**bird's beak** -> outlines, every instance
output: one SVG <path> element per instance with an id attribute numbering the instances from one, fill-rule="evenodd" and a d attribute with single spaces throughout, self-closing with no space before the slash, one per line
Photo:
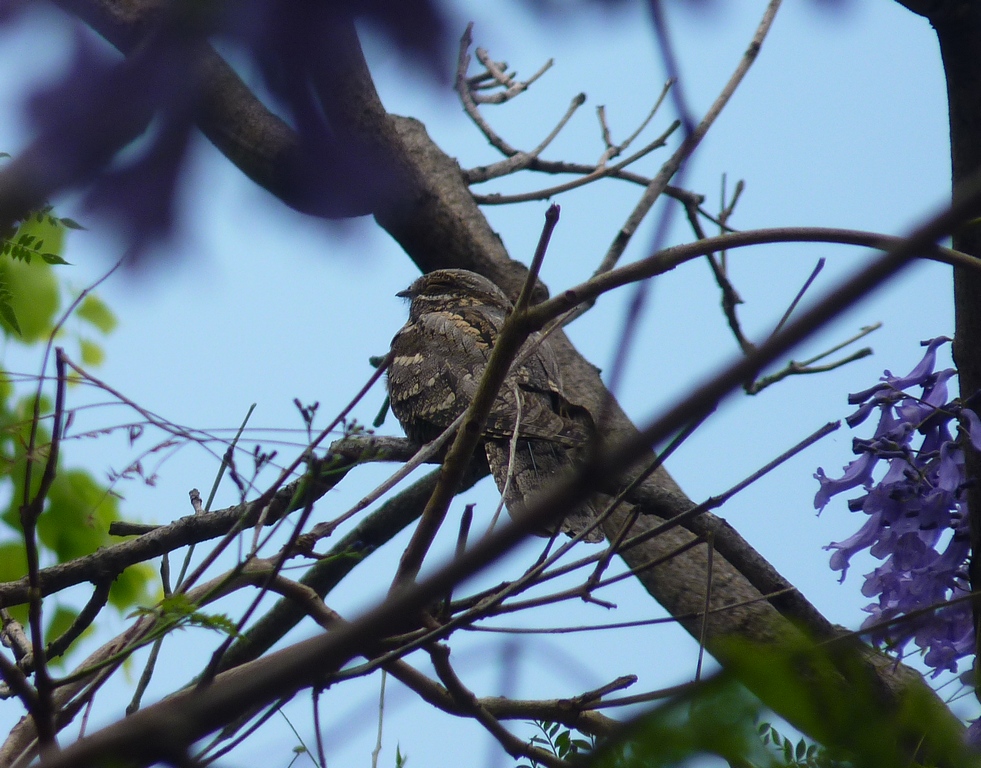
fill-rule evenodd
<path id="1" fill-rule="evenodd" d="M 400 291 L 395 294 L 398 297 L 408 299 L 410 299 L 414 296 L 410 289 L 407 289 Z"/>

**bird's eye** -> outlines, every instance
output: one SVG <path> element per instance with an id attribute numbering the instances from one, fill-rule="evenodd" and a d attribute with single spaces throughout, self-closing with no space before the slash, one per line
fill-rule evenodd
<path id="1" fill-rule="evenodd" d="M 439 280 L 431 284 L 427 293 L 438 295 L 451 290 L 452 286 L 449 280 Z"/>

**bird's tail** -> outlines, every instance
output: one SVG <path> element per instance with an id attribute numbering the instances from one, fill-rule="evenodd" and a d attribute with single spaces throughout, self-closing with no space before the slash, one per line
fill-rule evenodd
<path id="1" fill-rule="evenodd" d="M 516 519 L 525 509 L 534 504 L 543 492 L 563 477 L 574 471 L 574 465 L 569 448 L 548 440 L 517 439 L 516 449 L 512 457 L 510 440 L 486 440 L 485 450 L 490 468 L 509 512 Z M 590 499 L 569 511 L 558 525 L 537 531 L 537 535 L 550 536 L 556 528 L 572 537 L 589 527 L 598 515 L 595 499 Z M 594 543 L 604 540 L 603 531 L 596 527 L 583 537 L 583 541 Z"/>

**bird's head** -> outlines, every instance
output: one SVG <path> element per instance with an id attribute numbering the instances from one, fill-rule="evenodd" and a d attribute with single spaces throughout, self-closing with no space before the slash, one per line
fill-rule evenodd
<path id="1" fill-rule="evenodd" d="M 416 279 L 407 289 L 400 291 L 397 295 L 411 300 L 410 316 L 417 316 L 426 312 L 438 309 L 450 309 L 469 306 L 485 306 L 496 307 L 508 312 L 512 307 L 511 302 L 501 289 L 488 279 L 474 272 L 461 269 L 439 269 L 423 275 Z"/>

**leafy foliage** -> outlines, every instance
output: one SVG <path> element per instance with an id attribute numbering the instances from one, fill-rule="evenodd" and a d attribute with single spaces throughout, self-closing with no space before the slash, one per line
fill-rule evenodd
<path id="1" fill-rule="evenodd" d="M 602 768 L 650 768 L 687 764 L 713 755 L 732 766 L 770 768 L 839 768 L 954 765 L 977 766 L 981 761 L 963 745 L 949 712 L 924 697 L 908 696 L 904 712 L 886 712 L 869 682 L 850 653 L 831 652 L 824 646 L 795 639 L 778 646 L 743 645 L 733 650 L 727 671 L 691 687 L 627 726 L 619 737 L 603 743 L 556 723 L 534 722 L 538 732 L 529 743 L 569 762 L 583 761 Z M 765 718 L 771 717 L 771 707 L 797 720 L 813 733 L 822 733 L 823 743 L 787 736 Z M 927 727 L 932 736 L 930 745 L 910 742 L 914 722 Z M 516 768 L 538 768 L 539 762 L 523 759 Z M 843 671 L 849 679 L 849 695 L 841 695 Z M 764 697 L 762 701 L 747 686 Z"/>
<path id="2" fill-rule="evenodd" d="M 168 629 L 192 627 L 198 627 L 208 629 L 232 636 L 239 636 L 235 622 L 224 614 L 210 614 L 199 610 L 198 606 L 183 593 L 166 596 L 153 607 L 139 607 L 132 615 L 140 615 L 157 614 L 163 621 L 163 625 Z"/>
<path id="3" fill-rule="evenodd" d="M 809 743 L 803 737 L 796 742 L 782 734 L 769 722 L 761 722 L 759 726 L 759 732 L 762 743 L 772 747 L 776 750 L 778 759 L 785 768 L 839 768 L 848 764 L 833 759 L 825 748 L 817 744 Z"/>
<path id="4" fill-rule="evenodd" d="M 71 298 L 65 278 L 51 266 L 69 263 L 60 256 L 67 231 L 82 228 L 73 219 L 57 217 L 49 206 L 22 222 L 14 234 L 0 239 L 0 250 L 13 258 L 0 262 L 0 330 L 8 340 L 42 351 L 52 336 L 64 337 L 69 333 L 56 328 L 63 305 Z M 13 582 L 27 575 L 19 507 L 38 491 L 42 468 L 50 455 L 52 402 L 34 389 L 20 392 L 0 363 L 0 565 L 0 580 Z M 65 466 L 63 458 L 48 493 L 37 528 L 42 562 L 61 563 L 91 553 L 114 542 L 108 535 L 109 524 L 120 518 L 119 501 L 104 484 L 84 470 Z M 147 586 L 152 570 L 147 565 L 126 569 L 111 585 L 108 602 L 120 610 L 130 610 L 136 603 L 148 601 Z M 109 307 L 95 295 L 87 295 L 76 310 L 77 326 L 108 335 L 117 323 Z M 62 634 L 79 614 L 74 608 L 52 602 L 46 609 L 48 640 Z M 101 345 L 77 330 L 74 334 L 85 365 L 97 365 L 105 358 Z M 26 607 L 11 608 L 11 616 L 22 622 L 26 620 Z M 28 454 L 36 407 L 40 418 L 35 427 L 34 453 Z M 28 463 L 33 463 L 31 488 L 25 488 Z"/>
<path id="5" fill-rule="evenodd" d="M 561 724 L 547 721 L 533 721 L 533 724 L 541 733 L 531 738 L 530 743 L 534 746 L 544 749 L 559 758 L 567 760 L 581 758 L 594 750 L 596 740 L 591 737 L 585 737 L 567 728 L 563 729 Z M 539 763 L 533 760 L 528 763 L 521 763 L 517 768 L 537 768 Z"/>
<path id="6" fill-rule="evenodd" d="M 42 261 L 34 263 L 35 267 L 46 265 L 68 265 L 67 261 L 60 255 L 64 242 L 64 237 L 67 230 L 83 228 L 71 218 L 60 218 L 54 215 L 50 205 L 26 217 L 13 231 L 0 233 L 0 254 L 11 258 L 0 267 L 0 319 L 5 327 L 23 336 L 15 305 L 29 303 L 34 308 L 36 300 L 42 303 L 36 308 L 43 312 L 50 304 L 51 293 L 49 284 L 44 285 L 50 290 L 24 293 L 20 288 L 12 286 L 8 267 L 14 264 L 31 265 L 33 257 L 37 257 Z M 37 337 L 30 337 L 27 341 L 34 341 Z M 34 283 L 31 288 L 41 287 Z M 30 307 L 23 307 L 28 311 L 32 311 Z"/>

